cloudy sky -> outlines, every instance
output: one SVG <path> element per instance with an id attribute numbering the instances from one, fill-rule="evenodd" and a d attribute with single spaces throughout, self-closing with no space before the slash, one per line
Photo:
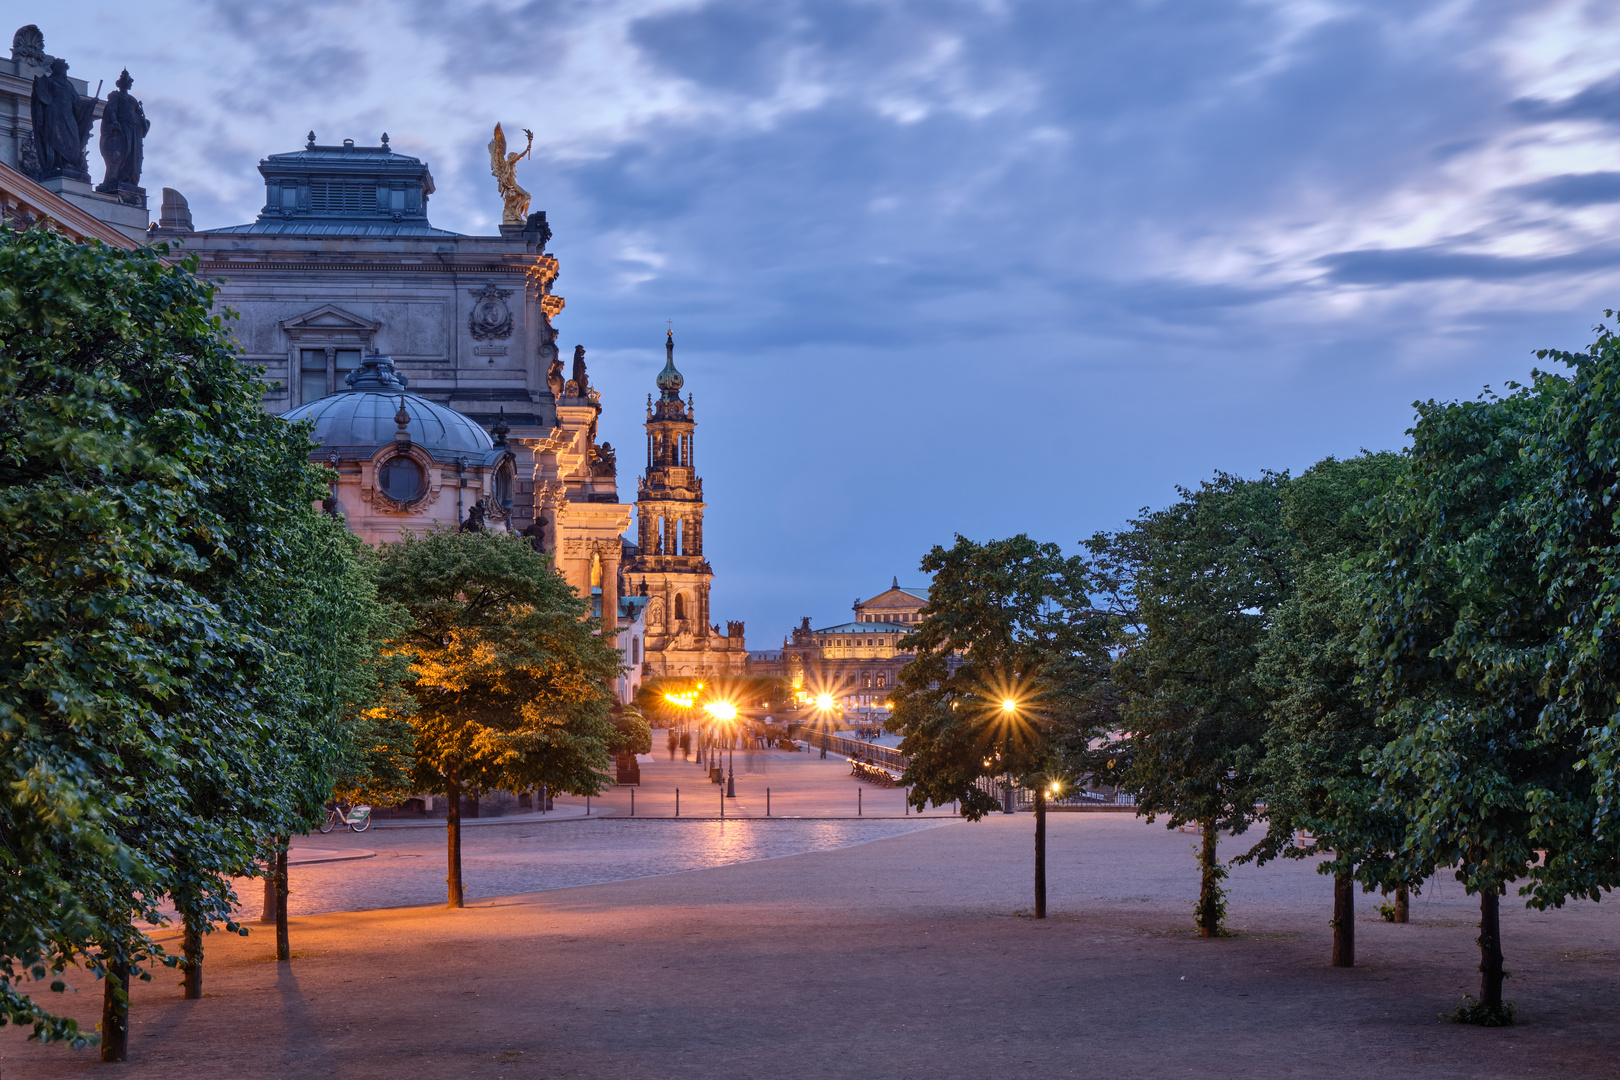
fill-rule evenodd
<path id="1" fill-rule="evenodd" d="M 1025 532 L 1069 547 L 1218 470 L 1300 469 L 1323 456 L 1403 446 L 1415 399 L 1467 397 L 1530 371 L 1535 346 L 1580 347 L 1620 286 L 1620 4 L 1427 0 L 982 0 L 978 2 L 535 0 L 4 3 L 14 25 L 34 21 L 77 76 L 110 82 L 127 65 L 152 121 L 145 185 L 183 190 L 201 227 L 251 221 L 263 199 L 256 160 L 303 144 L 390 135 L 394 148 L 429 160 L 438 185 L 429 213 L 437 227 L 489 233 L 500 213 L 484 145 L 493 122 L 536 131 L 535 158 L 519 174 L 557 230 L 561 345 L 586 344 L 605 400 L 604 437 L 633 448 L 669 318 L 697 409 L 717 619 L 745 619 L 752 648 L 774 647 L 801 614 L 829 625 L 895 577 L 915 584 L 920 554 L 958 533 L 981 539 Z"/>

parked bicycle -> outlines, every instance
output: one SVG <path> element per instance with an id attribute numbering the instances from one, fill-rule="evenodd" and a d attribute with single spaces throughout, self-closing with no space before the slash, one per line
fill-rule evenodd
<path id="1" fill-rule="evenodd" d="M 368 805 L 356 806 L 346 812 L 337 804 L 328 807 L 327 817 L 318 830 L 323 834 L 331 833 L 335 828 L 346 826 L 354 832 L 364 832 L 370 827 L 372 807 Z"/>

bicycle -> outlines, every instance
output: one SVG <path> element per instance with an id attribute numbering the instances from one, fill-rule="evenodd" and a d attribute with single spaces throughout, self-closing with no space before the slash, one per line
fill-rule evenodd
<path id="1" fill-rule="evenodd" d="M 318 827 L 321 834 L 328 834 L 336 828 L 346 826 L 353 832 L 364 832 L 370 827 L 372 807 L 368 805 L 359 805 L 344 813 L 337 804 L 328 807 L 326 820 Z"/>

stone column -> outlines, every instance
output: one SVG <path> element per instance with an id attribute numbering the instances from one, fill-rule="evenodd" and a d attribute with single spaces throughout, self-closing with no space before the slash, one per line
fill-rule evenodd
<path id="1" fill-rule="evenodd" d="M 619 596 L 618 592 L 619 546 L 615 541 L 613 554 L 600 553 L 602 565 L 602 608 L 605 628 L 604 633 L 611 638 L 616 637 L 618 630 L 617 625 Z"/>

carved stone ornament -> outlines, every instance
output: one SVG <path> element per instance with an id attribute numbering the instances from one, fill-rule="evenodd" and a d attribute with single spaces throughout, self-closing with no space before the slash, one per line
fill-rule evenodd
<path id="1" fill-rule="evenodd" d="M 475 300 L 469 319 L 469 330 L 474 340 L 503 339 L 510 338 L 513 332 L 513 315 L 505 299 L 512 295 L 512 290 L 503 290 L 492 284 L 478 290 L 468 290 Z"/>

